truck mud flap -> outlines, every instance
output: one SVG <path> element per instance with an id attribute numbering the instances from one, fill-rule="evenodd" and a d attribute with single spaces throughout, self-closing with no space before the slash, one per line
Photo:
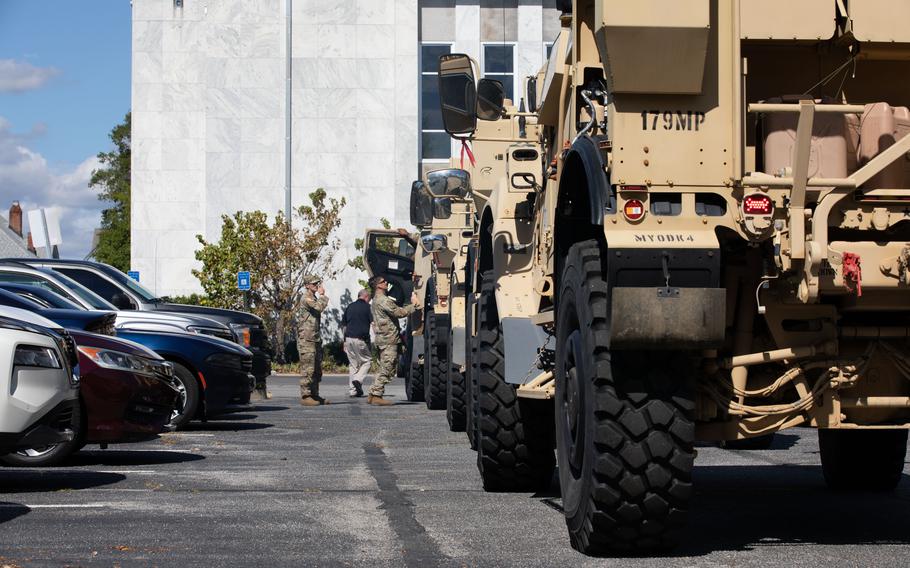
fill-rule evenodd
<path id="1" fill-rule="evenodd" d="M 720 347 L 724 340 L 725 328 L 726 289 L 721 288 L 614 287 L 612 291 L 611 313 L 611 349 L 691 349 Z"/>

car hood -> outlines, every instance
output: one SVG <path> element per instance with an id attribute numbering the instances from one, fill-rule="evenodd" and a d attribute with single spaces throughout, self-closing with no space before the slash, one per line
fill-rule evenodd
<path id="1" fill-rule="evenodd" d="M 36 311 L 41 315 L 67 329 L 71 329 L 84 330 L 89 327 L 103 327 L 103 320 L 109 319 L 113 319 L 115 316 L 114 312 L 105 311 L 87 310 L 49 309 L 40 309 Z"/>
<path id="2" fill-rule="evenodd" d="M 71 331 L 70 333 L 77 345 L 104 349 L 108 349 L 155 360 L 163 360 L 163 358 L 153 351 L 135 342 L 124 339 L 80 331 Z"/>
<path id="3" fill-rule="evenodd" d="M 180 304 L 165 302 L 160 302 L 155 304 L 155 311 L 172 312 L 197 315 L 211 318 L 224 323 L 236 323 L 257 326 L 262 326 L 262 319 L 255 315 L 240 311 L 184 304 Z"/>
<path id="4" fill-rule="evenodd" d="M 34 312 L 18 308 L 0 305 L 0 315 L 12 319 L 18 320 L 42 327 L 56 330 L 61 328 L 58 324 L 53 321 Z"/>
<path id="5" fill-rule="evenodd" d="M 176 333 L 153 331 L 130 330 L 125 333 L 129 333 L 132 340 L 137 342 L 141 342 L 141 338 L 145 335 L 152 335 L 181 341 L 202 342 L 208 346 L 221 349 L 239 355 L 246 357 L 252 357 L 252 352 L 241 346 L 235 343 L 212 336 L 198 334 Z"/>
<path id="6" fill-rule="evenodd" d="M 214 328 L 230 331 L 229 327 L 218 321 L 197 315 L 189 314 L 166 313 L 150 311 L 121 310 L 117 312 L 117 328 L 127 325 L 132 328 L 145 324 L 164 327 L 176 328 L 182 332 L 191 326 Z"/>

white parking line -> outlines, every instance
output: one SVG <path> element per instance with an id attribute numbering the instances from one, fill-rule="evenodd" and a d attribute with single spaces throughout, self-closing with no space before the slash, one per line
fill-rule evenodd
<path id="1" fill-rule="evenodd" d="M 113 505 L 110 503 L 84 503 L 80 504 L 25 504 L 21 505 L 13 504 L 0 504 L 0 509 L 13 508 L 24 506 L 33 509 L 52 509 L 56 508 L 65 509 L 105 508 L 109 508 Z"/>
<path id="2" fill-rule="evenodd" d="M 159 473 L 153 470 L 127 470 L 97 470 L 97 473 L 112 474 L 143 474 L 147 475 L 152 474 Z"/>
<path id="3" fill-rule="evenodd" d="M 173 433 L 168 433 L 167 436 L 169 437 L 173 436 L 186 437 L 214 437 L 214 434 L 210 433 L 201 433 L 179 432 L 175 432 Z"/>

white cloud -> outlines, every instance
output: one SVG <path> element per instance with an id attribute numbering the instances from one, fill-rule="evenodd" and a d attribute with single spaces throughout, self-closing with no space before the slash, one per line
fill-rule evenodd
<path id="1" fill-rule="evenodd" d="M 37 67 L 25 62 L 21 62 L 11 59 L 0 59 L 0 93 L 20 93 L 40 88 L 52 78 L 60 73 L 58 69 L 51 67 Z"/>
<path id="2" fill-rule="evenodd" d="M 93 230 L 100 225 L 100 213 L 105 204 L 98 200 L 96 191 L 88 187 L 91 172 L 100 166 L 95 156 L 86 159 L 74 168 L 63 171 L 55 171 L 41 154 L 30 149 L 27 145 L 31 136 L 44 131 L 42 126 L 34 128 L 31 133 L 25 135 L 14 133 L 8 120 L 0 116 L 0 210 L 5 218 L 12 201 L 19 201 L 24 211 L 41 207 L 54 208 L 60 213 L 62 235 L 64 242 L 60 247 L 61 256 L 80 259 L 90 252 Z"/>

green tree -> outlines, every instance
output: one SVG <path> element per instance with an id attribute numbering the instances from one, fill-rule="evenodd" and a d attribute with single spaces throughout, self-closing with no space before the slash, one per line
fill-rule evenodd
<path id="1" fill-rule="evenodd" d="M 248 270 L 251 274 L 251 289 L 249 293 L 249 309 L 264 320 L 281 353 L 287 339 L 291 334 L 302 296 L 304 275 L 315 274 L 328 281 L 335 278 L 345 267 L 336 265 L 335 254 L 342 246 L 335 233 L 341 224 L 341 213 L 346 203 L 345 199 L 329 198 L 321 187 L 309 195 L 310 203 L 294 210 L 292 229 L 282 214 L 277 214 L 270 224 L 267 214 L 261 211 L 243 212 L 222 216 L 222 230 L 219 242 L 208 242 L 200 235 L 196 236 L 202 247 L 195 255 L 203 267 L 193 271 L 205 293 L 204 302 L 208 305 L 233 309 L 245 309 L 243 292 L 236 289 L 237 271 Z"/>
<path id="2" fill-rule="evenodd" d="M 115 147 L 112 151 L 99 153 L 97 157 L 102 167 L 93 171 L 88 186 L 99 191 L 98 200 L 111 203 L 102 212 L 101 230 L 97 246 L 92 252 L 92 256 L 101 262 L 108 263 L 123 271 L 130 270 L 130 210 L 131 124 L 131 113 L 127 113 L 122 124 L 115 125 L 109 136 Z"/>

